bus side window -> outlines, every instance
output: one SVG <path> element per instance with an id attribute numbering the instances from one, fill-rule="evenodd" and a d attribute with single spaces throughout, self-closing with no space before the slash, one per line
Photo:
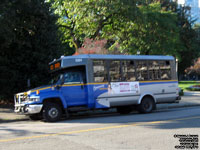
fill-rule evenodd
<path id="1" fill-rule="evenodd" d="M 170 62 L 168 61 L 160 61 L 160 68 L 161 76 L 161 80 L 170 80 L 171 78 L 171 71 Z"/>
<path id="2" fill-rule="evenodd" d="M 93 60 L 93 68 L 94 82 L 106 82 L 108 81 L 107 76 L 108 78 L 107 72 L 106 61 L 104 60 Z"/>
<path id="3" fill-rule="evenodd" d="M 135 62 L 138 62 L 136 63 L 137 71 L 137 80 L 141 81 L 148 80 L 149 80 L 148 77 L 147 62 L 148 61 L 143 60 L 139 60 Z"/>
<path id="4" fill-rule="evenodd" d="M 120 61 L 116 60 L 112 61 L 110 61 L 109 70 L 110 81 L 112 82 L 116 82 L 121 80 L 121 76 L 120 65 Z"/>
<path id="5" fill-rule="evenodd" d="M 148 63 L 149 67 L 148 68 L 149 72 L 149 76 L 150 80 L 160 80 L 160 72 L 159 68 L 160 70 L 159 63 L 158 61 L 149 61 Z"/>
<path id="6" fill-rule="evenodd" d="M 136 81 L 135 72 L 135 70 L 134 61 L 130 60 L 125 60 L 123 61 L 122 62 L 122 81 L 128 81 L 128 82 L 132 81 Z"/>

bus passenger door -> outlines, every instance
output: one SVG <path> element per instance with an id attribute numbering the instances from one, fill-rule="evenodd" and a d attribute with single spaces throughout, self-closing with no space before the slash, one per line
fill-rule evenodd
<path id="1" fill-rule="evenodd" d="M 83 72 L 77 71 L 70 71 L 72 72 L 68 72 L 64 73 L 64 83 L 61 88 L 61 92 L 65 99 L 68 106 L 80 106 L 87 105 L 87 87 L 88 86 L 84 85 L 84 76 L 85 76 Z"/>

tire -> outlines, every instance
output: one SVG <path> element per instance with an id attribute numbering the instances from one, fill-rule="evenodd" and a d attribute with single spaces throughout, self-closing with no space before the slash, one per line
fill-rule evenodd
<path id="1" fill-rule="evenodd" d="M 128 114 L 133 111 L 132 107 L 128 106 L 119 106 L 121 107 L 117 107 L 117 112 L 121 114 Z"/>
<path id="2" fill-rule="evenodd" d="M 46 103 L 44 104 L 43 113 L 43 117 L 46 122 L 55 122 L 60 120 L 62 115 L 62 110 L 60 106 L 58 104 L 54 103 Z"/>
<path id="3" fill-rule="evenodd" d="M 141 113 L 148 113 L 152 112 L 152 111 L 155 107 L 155 105 L 154 100 L 150 97 L 144 97 L 143 100 L 142 100 L 140 105 L 138 105 L 138 111 Z"/>
<path id="4" fill-rule="evenodd" d="M 43 117 L 39 114 L 34 114 L 36 115 L 30 115 L 28 116 L 30 120 L 36 121 L 37 120 L 41 120 L 42 118 Z"/>

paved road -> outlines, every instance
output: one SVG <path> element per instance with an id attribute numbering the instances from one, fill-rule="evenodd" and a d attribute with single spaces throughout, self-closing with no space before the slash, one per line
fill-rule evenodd
<path id="1" fill-rule="evenodd" d="M 26 121 L 0 124 L 0 150 L 6 150 L 53 150 L 53 149 L 60 150 L 64 149 L 67 150 L 94 150 L 98 149 L 105 150 L 127 149 L 134 150 L 173 150 L 175 146 L 180 144 L 179 139 L 174 137 L 174 135 L 181 135 L 188 134 L 200 136 L 200 107 L 188 107 L 182 108 L 160 110 L 149 114 L 142 114 L 134 113 L 127 115 L 111 114 L 96 116 L 92 116 L 88 118 L 82 117 L 62 121 L 55 123 L 46 123 L 39 121 Z"/>
<path id="2" fill-rule="evenodd" d="M 169 109 L 174 108 L 187 107 L 196 106 L 200 106 L 200 92 L 187 92 L 189 91 L 183 93 L 186 95 L 182 96 L 182 101 L 181 99 L 180 103 L 165 104 L 161 104 L 157 105 L 157 109 Z M 18 115 L 15 113 L 14 113 L 13 109 L 4 108 L 0 108 L 0 123 L 10 122 L 14 122 L 19 121 L 29 120 L 29 118 L 27 116 L 23 115 Z M 107 113 L 112 112 L 116 112 L 116 111 L 112 109 L 111 111 L 107 111 Z M 95 113 L 105 113 L 105 111 L 101 112 L 102 111 L 98 111 Z"/>

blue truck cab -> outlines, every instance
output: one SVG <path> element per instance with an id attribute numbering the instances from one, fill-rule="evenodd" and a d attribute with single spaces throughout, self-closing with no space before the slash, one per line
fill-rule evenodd
<path id="1" fill-rule="evenodd" d="M 155 109 L 157 103 L 171 103 L 181 99 L 178 94 L 178 84 L 175 65 L 175 57 L 169 56 L 121 55 L 104 55 L 86 54 L 88 55 L 66 56 L 53 61 L 49 64 L 52 80 L 50 84 L 45 86 L 40 87 L 24 92 L 16 94 L 14 99 L 15 103 L 15 112 L 27 115 L 33 120 L 42 119 L 42 118 L 46 121 L 51 122 L 58 121 L 62 116 L 69 117 L 70 112 L 75 112 L 87 110 L 117 108 L 118 113 L 125 114 L 131 112 L 135 107 L 139 112 L 148 113 Z"/>
<path id="2" fill-rule="evenodd" d="M 52 78 L 51 84 L 33 89 L 22 93 L 15 94 L 15 112 L 27 115 L 33 120 L 41 119 L 42 118 L 49 122 L 53 122 L 59 120 L 64 114 L 67 118 L 69 116 L 69 112 L 79 111 L 97 108 L 106 108 L 106 106 L 101 105 L 95 102 L 95 96 L 93 92 L 93 87 L 96 90 L 102 87 L 105 88 L 107 87 L 107 83 L 99 83 L 93 84 L 91 79 L 92 73 L 91 60 L 89 55 L 81 55 L 77 56 L 72 56 L 62 57 L 59 59 L 55 60 L 49 64 L 51 74 Z M 103 91 L 101 91 L 97 94 L 99 94 Z"/>

